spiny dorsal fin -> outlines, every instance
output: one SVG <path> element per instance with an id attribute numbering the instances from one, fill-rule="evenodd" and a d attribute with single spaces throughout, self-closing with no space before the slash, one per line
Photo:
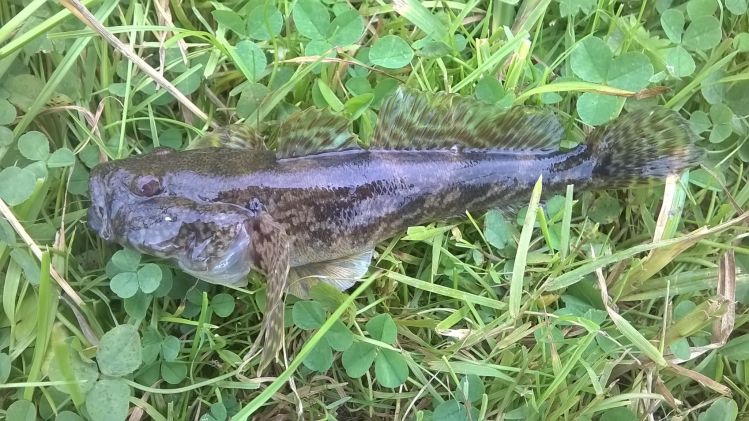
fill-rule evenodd
<path id="1" fill-rule="evenodd" d="M 311 108 L 294 114 L 281 124 L 278 131 L 276 157 L 281 158 L 299 157 L 323 152 L 358 148 L 356 137 L 348 128 L 349 122 L 344 118 L 319 109 Z"/>
<path id="2" fill-rule="evenodd" d="M 266 150 L 265 139 L 257 130 L 246 125 L 239 123 L 219 128 L 210 132 L 206 133 L 189 143 L 186 149 L 196 149 L 216 147 L 225 147 L 239 149 L 262 150 Z"/>
<path id="3" fill-rule="evenodd" d="M 401 87 L 393 96 L 387 99 L 381 108 L 376 130 L 371 145 L 371 149 L 425 149 L 450 148 L 456 145 L 476 149 L 498 149 L 528 152 L 546 152 L 557 149 L 565 131 L 554 114 L 547 110 L 528 107 L 516 107 L 506 111 L 500 108 L 453 94 L 421 94 Z"/>

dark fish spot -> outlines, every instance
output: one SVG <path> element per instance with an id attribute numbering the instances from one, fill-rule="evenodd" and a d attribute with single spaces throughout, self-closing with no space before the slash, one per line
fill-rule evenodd
<path id="1" fill-rule="evenodd" d="M 599 157 L 598 161 L 594 169 L 596 175 L 601 176 L 605 176 L 609 175 L 610 171 L 610 167 L 612 164 L 612 159 L 611 155 L 607 154 L 603 154 L 603 156 Z"/>
<path id="2" fill-rule="evenodd" d="M 252 198 L 244 207 L 254 215 L 258 215 L 260 213 L 265 211 L 265 208 L 261 201 L 257 198 Z"/>

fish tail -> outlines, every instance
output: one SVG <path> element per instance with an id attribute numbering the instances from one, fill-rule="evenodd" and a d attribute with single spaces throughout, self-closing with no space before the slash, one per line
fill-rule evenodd
<path id="1" fill-rule="evenodd" d="M 588 138 L 587 145 L 593 164 L 592 174 L 594 186 L 601 188 L 624 188 L 629 186 L 646 184 L 652 181 L 661 180 L 669 174 L 675 174 L 698 164 L 705 153 L 695 145 L 697 137 L 692 131 L 687 121 L 674 111 L 662 107 L 631 112 L 608 125 L 596 129 Z"/>

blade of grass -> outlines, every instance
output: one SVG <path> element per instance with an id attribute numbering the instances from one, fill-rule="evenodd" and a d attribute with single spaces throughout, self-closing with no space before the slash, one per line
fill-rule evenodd
<path id="1" fill-rule="evenodd" d="M 15 338 L 14 331 L 17 325 L 16 309 L 18 308 L 19 290 L 22 273 L 22 268 L 11 258 L 6 267 L 2 291 L 2 303 L 4 313 L 10 323 L 9 347 L 12 353 L 15 347 Z"/>
<path id="2" fill-rule="evenodd" d="M 544 286 L 542 290 L 549 291 L 556 290 L 570 286 L 578 282 L 586 275 L 592 273 L 598 269 L 647 251 L 677 245 L 681 243 L 691 241 L 695 238 L 701 238 L 724 231 L 734 226 L 740 225 L 749 218 L 749 211 L 735 218 L 724 223 L 711 228 L 704 227 L 683 236 L 672 239 L 660 241 L 656 243 L 651 243 L 639 245 L 610 255 L 598 258 L 558 277 L 549 279 Z"/>
<path id="3" fill-rule="evenodd" d="M 504 84 L 506 90 L 514 92 L 519 83 L 520 79 L 524 72 L 531 46 L 531 43 L 529 39 L 523 39 L 520 44 L 520 46 L 516 52 L 512 55 Z"/>
<path id="4" fill-rule="evenodd" d="M 17 28 L 18 28 L 42 6 L 48 1 L 45 0 L 33 0 L 25 6 L 21 11 L 8 21 L 4 25 L 0 26 L 0 45 L 6 42 L 13 34 Z"/>
<path id="5" fill-rule="evenodd" d="M 446 287 L 441 285 L 433 284 L 426 282 L 394 272 L 388 271 L 387 275 L 392 279 L 422 290 L 467 302 L 501 310 L 507 309 L 507 305 L 502 302 L 488 298 Z"/>
<path id="6" fill-rule="evenodd" d="M 662 238 L 673 238 L 676 234 L 682 222 L 682 216 L 686 202 L 687 196 L 687 189 L 683 186 L 687 186 L 689 181 L 689 171 L 685 171 L 679 179 L 674 181 L 675 187 L 674 185 L 675 192 L 673 193 L 671 209 L 664 225 L 665 225 L 662 234 Z"/>
<path id="7" fill-rule="evenodd" d="M 154 394 L 165 395 L 177 395 L 200 389 L 204 387 L 213 386 L 220 384 L 225 380 L 238 375 L 239 371 L 234 369 L 233 371 L 208 379 L 188 385 L 183 387 L 163 389 L 142 385 L 134 381 L 128 379 L 124 379 L 129 386 L 141 391 Z M 267 381 L 266 377 L 265 378 L 252 379 L 247 382 L 243 382 L 243 389 L 257 389 L 263 381 Z M 257 381 L 257 383 L 252 383 L 252 381 Z"/>
<path id="8" fill-rule="evenodd" d="M 350 295 L 346 299 L 330 316 L 314 335 L 307 340 L 305 344 L 288 366 L 263 392 L 246 405 L 242 407 L 238 413 L 231 418 L 232 421 L 246 420 L 259 409 L 285 384 L 286 384 L 294 373 L 299 367 L 307 356 L 333 325 L 349 307 L 353 304 L 354 300 L 366 290 L 375 280 L 377 276 L 373 275 L 363 281 L 355 291 Z"/>
<path id="9" fill-rule="evenodd" d="M 674 235 L 669 236 L 666 232 L 666 227 L 670 219 L 671 221 L 671 215 L 675 213 L 675 218 L 678 224 L 682 210 L 677 207 L 676 212 L 672 212 L 673 206 L 678 206 L 679 202 L 677 195 L 677 176 L 671 173 L 666 179 L 661 207 L 656 224 L 656 228 L 653 237 L 653 242 L 659 241 L 665 238 L 670 238 Z M 685 192 L 682 196 L 681 200 L 682 206 L 683 204 Z M 654 252 L 652 249 L 648 256 L 649 258 Z"/>
<path id="10" fill-rule="evenodd" d="M 521 368 L 469 361 L 450 361 L 448 366 L 448 362 L 442 360 L 438 360 L 429 362 L 429 368 L 433 370 L 442 371 L 450 371 L 461 374 L 467 375 L 472 374 L 497 378 L 512 383 L 514 379 L 503 372 L 518 373 L 523 371 Z M 529 370 L 524 372 L 531 375 L 552 378 L 554 377 L 541 371 Z"/>
<path id="11" fill-rule="evenodd" d="M 52 352 L 55 363 L 56 362 L 62 376 L 69 385 L 67 392 L 78 409 L 84 403 L 85 398 L 81 391 L 80 386 L 83 381 L 76 379 L 73 367 L 71 354 L 68 346 L 64 339 L 67 333 L 59 324 L 53 333 L 52 346 Z"/>
<path id="12" fill-rule="evenodd" d="M 734 329 L 736 313 L 736 283 L 737 277 L 735 255 L 732 251 L 727 251 L 721 256 L 721 260 L 719 265 L 718 278 L 717 294 L 725 301 L 727 306 L 725 314 L 720 319 L 715 322 L 713 327 L 712 342 L 717 343 L 722 345 L 726 343 Z"/>
<path id="13" fill-rule="evenodd" d="M 731 396 L 731 389 L 724 385 L 699 372 L 682 367 L 676 364 L 669 364 L 668 368 L 678 374 L 689 378 L 697 382 L 702 385 L 707 387 L 725 396 Z"/>
<path id="14" fill-rule="evenodd" d="M 621 297 L 618 302 L 651 300 L 659 298 L 672 297 L 679 295 L 714 289 L 718 287 L 719 281 L 714 269 L 706 269 L 683 273 L 679 273 L 674 275 L 648 281 L 643 288 L 642 292 L 635 293 L 630 295 Z M 749 285 L 749 274 L 736 274 L 736 285 L 743 286 Z"/>
<path id="15" fill-rule="evenodd" d="M 551 0 L 526 0 L 520 7 L 512 27 L 512 31 L 516 33 L 522 31 L 526 31 L 530 33 L 532 29 L 537 23 L 541 21 L 545 14 L 549 5 L 551 4 Z"/>
<path id="16" fill-rule="evenodd" d="M 527 38 L 528 34 L 525 30 L 518 34 L 509 40 L 462 80 L 454 85 L 451 89 L 452 92 L 457 92 L 465 87 L 474 83 L 484 75 L 493 72 L 500 64 L 503 60 L 518 49 L 523 41 Z"/>
<path id="17" fill-rule="evenodd" d="M 291 78 L 279 88 L 269 93 L 261 102 L 258 108 L 245 120 L 249 125 L 254 125 L 258 122 L 263 120 L 286 96 L 304 77 L 319 67 L 324 57 L 321 56 L 314 62 L 306 66 L 300 66 Z"/>
<path id="18" fill-rule="evenodd" d="M 607 313 L 619 332 L 629 340 L 635 348 L 636 348 L 656 364 L 660 367 L 665 367 L 667 363 L 660 350 L 649 341 L 627 320 L 619 314 L 615 309 L 611 307 L 605 278 L 600 267 L 595 270 L 596 272 L 601 298 Z"/>
<path id="19" fill-rule="evenodd" d="M 50 284 L 50 271 L 51 269 L 49 252 L 45 251 L 41 257 L 41 267 L 37 300 L 37 316 L 36 337 L 31 366 L 26 380 L 33 382 L 39 380 L 43 362 L 47 354 L 47 349 L 52 333 L 52 328 L 57 309 L 58 299 L 58 295 L 52 293 L 53 289 Z M 33 400 L 34 387 L 27 387 L 24 392 L 24 399 L 29 400 Z"/>
<path id="20" fill-rule="evenodd" d="M 560 256 L 562 260 L 566 259 L 569 252 L 570 234 L 571 227 L 572 211 L 574 204 L 573 194 L 574 186 L 569 184 L 566 189 L 565 201 L 560 238 Z"/>
<path id="21" fill-rule="evenodd" d="M 39 95 L 37 96 L 25 115 L 23 116 L 14 129 L 14 135 L 16 138 L 26 131 L 33 120 L 38 115 L 42 108 L 50 99 L 59 85 L 63 82 L 64 79 L 69 77 L 72 68 L 80 58 L 92 38 L 86 37 L 76 40 L 67 52 L 62 61 L 58 63 L 53 73 L 48 79 Z M 116 0 L 106 0 L 96 13 L 99 20 L 105 19 L 112 13 L 119 2 Z"/>
<path id="22" fill-rule="evenodd" d="M 531 197 L 518 243 L 509 290 L 509 315 L 512 320 L 516 320 L 520 315 L 521 300 L 523 291 L 528 250 L 536 219 L 537 211 L 540 200 L 542 189 L 542 177 L 539 177 L 533 189 Z"/>
<path id="23" fill-rule="evenodd" d="M 154 101 L 162 97 L 168 93 L 166 90 L 158 90 L 146 98 L 142 100 L 139 104 L 132 106 L 129 112 L 130 115 L 134 115 L 150 106 Z M 177 84 L 189 78 L 194 73 L 198 72 L 202 68 L 201 64 L 194 66 L 179 75 L 178 77 L 174 78 L 173 83 Z"/>
<path id="24" fill-rule="evenodd" d="M 99 19 L 95 16 L 78 0 L 60 0 L 62 4 L 84 23 L 99 34 L 113 47 L 124 55 L 139 68 L 173 96 L 197 117 L 204 121 L 209 122 L 214 127 L 218 127 L 216 124 L 211 122 L 207 114 L 199 108 L 177 88 L 155 69 L 138 56 L 133 49 L 123 43 L 110 32 L 101 24 Z"/>
<path id="25" fill-rule="evenodd" d="M 195 331 L 189 356 L 190 366 L 190 376 L 194 375 L 193 371 L 195 368 L 196 364 L 195 364 L 198 352 L 201 349 L 206 337 L 210 336 L 210 332 L 206 327 L 206 325 L 209 320 L 210 316 L 208 308 L 209 301 L 207 293 L 204 291 L 201 296 L 202 297 L 201 304 L 201 309 Z"/>
<path id="26" fill-rule="evenodd" d="M 661 395 L 653 393 L 622 393 L 610 398 L 605 399 L 594 403 L 587 408 L 579 415 L 588 414 L 592 414 L 610 409 L 628 406 L 631 405 L 633 400 L 643 400 L 647 399 L 654 400 L 664 400 Z"/>
<path id="27" fill-rule="evenodd" d="M 431 38 L 435 40 L 442 41 L 449 44 L 449 38 L 451 34 L 441 20 L 432 14 L 420 1 L 412 0 L 395 0 L 393 3 L 393 10 L 408 20 L 424 32 Z"/>
<path id="28" fill-rule="evenodd" d="M 12 211 L 2 199 L 0 199 L 0 212 L 11 225 L 15 231 L 23 240 L 35 256 L 41 261 L 42 257 L 42 253 L 39 247 L 14 215 Z M 62 276 L 60 276 L 54 268 L 50 268 L 51 275 L 63 290 L 74 302 L 79 307 L 85 306 L 85 304 L 78 294 L 72 288 Z"/>
<path id="29" fill-rule="evenodd" d="M 538 399 L 537 403 L 540 405 L 551 398 L 552 396 L 562 384 L 568 380 L 568 376 L 572 370 L 576 368 L 579 361 L 583 356 L 592 342 L 594 341 L 597 334 L 596 332 L 591 332 L 584 337 L 576 342 L 574 352 L 565 359 L 565 363 L 560 372 L 555 374 L 554 379 L 548 387 L 544 391 Z"/>
<path id="30" fill-rule="evenodd" d="M 63 20 L 71 15 L 70 11 L 66 10 L 62 10 L 51 16 L 28 31 L 16 36 L 9 42 L 1 47 L 0 48 L 0 60 L 19 50 L 26 45 L 46 33 L 51 29 L 60 24 Z M 90 4 L 100 0 L 83 0 L 83 4 L 88 6 Z M 6 28 L 4 26 L 0 27 L 0 31 Z M 52 34 L 50 34 L 50 39 L 52 38 Z M 0 39 L 0 44 L 3 42 Z"/>
<path id="31" fill-rule="evenodd" d="M 667 327 L 664 345 L 668 346 L 677 340 L 691 336 L 702 330 L 703 328 L 720 319 L 725 313 L 727 309 L 727 302 L 722 299 L 709 299 L 699 304 L 686 315 Z"/>
<path id="32" fill-rule="evenodd" d="M 579 81 L 574 82 L 557 82 L 530 89 L 518 95 L 514 102 L 516 104 L 520 104 L 529 98 L 535 95 L 539 95 L 545 93 L 572 92 L 587 92 L 624 97 L 632 97 L 638 93 L 599 84 Z"/>

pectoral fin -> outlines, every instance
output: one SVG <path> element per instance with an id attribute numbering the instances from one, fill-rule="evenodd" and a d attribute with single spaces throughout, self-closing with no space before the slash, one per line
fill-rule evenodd
<path id="1" fill-rule="evenodd" d="M 337 288 L 338 290 L 343 291 L 351 287 L 365 275 L 370 265 L 372 257 L 373 250 L 371 249 L 362 253 L 349 256 L 339 259 L 293 267 L 289 271 L 288 293 L 304 299 L 308 298 L 310 290 L 317 282 L 325 282 Z"/>
<path id="2" fill-rule="evenodd" d="M 262 354 L 258 372 L 265 368 L 275 359 L 278 352 L 283 346 L 284 336 L 284 294 L 287 288 L 287 284 L 289 268 L 289 241 L 282 227 L 278 224 L 267 214 L 261 214 L 251 222 L 250 230 L 252 239 L 251 256 L 254 266 L 266 275 L 267 284 L 266 313 L 263 320 L 261 336 L 262 340 Z"/>

